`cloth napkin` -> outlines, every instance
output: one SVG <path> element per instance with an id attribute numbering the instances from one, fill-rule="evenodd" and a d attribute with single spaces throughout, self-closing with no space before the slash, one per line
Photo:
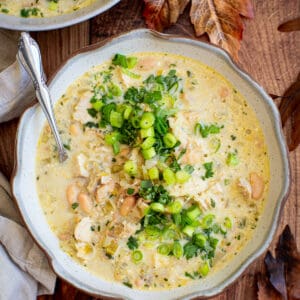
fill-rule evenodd
<path id="1" fill-rule="evenodd" d="M 33 102 L 35 95 L 32 82 L 23 67 L 16 61 L 17 45 L 19 33 L 0 29 L 0 123 L 14 118 L 18 116 Z"/>
<path id="2" fill-rule="evenodd" d="M 17 211 L 12 198 L 9 183 L 0 172 L 0 287 L 0 300 L 27 300 L 36 299 L 37 295 L 46 294 L 52 294 L 54 290 L 56 278 L 48 263 L 46 256 L 34 242 L 29 234 L 22 224 L 22 221 Z"/>
<path id="3" fill-rule="evenodd" d="M 34 242 L 25 228 L 14 204 L 12 197 L 9 183 L 0 172 L 0 300 L 31 300 L 36 299 L 37 295 L 46 294 L 52 294 L 54 291 L 56 277 L 49 265 L 46 256 Z M 34 100 L 34 91 L 30 79 L 23 68 L 16 62 L 17 42 L 20 33 L 0 29 L 0 123 L 11 119 L 20 115 Z"/>

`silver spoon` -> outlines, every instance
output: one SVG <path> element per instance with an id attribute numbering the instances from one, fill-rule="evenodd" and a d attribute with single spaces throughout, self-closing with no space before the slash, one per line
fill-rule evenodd
<path id="1" fill-rule="evenodd" d="M 19 63 L 23 65 L 23 66 L 30 76 L 33 82 L 36 93 L 37 98 L 48 121 L 50 126 L 56 142 L 59 155 L 59 160 L 61 163 L 65 161 L 68 157 L 68 156 L 62 142 L 58 131 L 53 109 L 52 103 L 49 91 L 47 86 L 45 82 L 45 77 L 43 69 L 39 47 L 35 40 L 31 38 L 29 34 L 23 31 L 19 40 L 19 44 L 17 56 Z"/>

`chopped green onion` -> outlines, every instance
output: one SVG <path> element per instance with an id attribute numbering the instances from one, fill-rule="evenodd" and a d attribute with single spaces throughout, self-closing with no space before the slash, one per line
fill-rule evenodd
<path id="1" fill-rule="evenodd" d="M 177 233 L 174 229 L 168 229 L 164 231 L 164 238 L 168 240 L 172 240 L 176 238 L 178 234 Z"/>
<path id="2" fill-rule="evenodd" d="M 150 128 L 154 123 L 155 121 L 155 117 L 153 113 L 147 112 L 143 114 L 140 122 L 140 127 L 144 129 Z"/>
<path id="3" fill-rule="evenodd" d="M 172 133 L 168 133 L 164 135 L 163 139 L 164 143 L 167 146 L 165 147 L 172 148 L 176 145 L 177 141 L 177 140 L 173 134 Z"/>
<path id="4" fill-rule="evenodd" d="M 213 153 L 219 152 L 217 151 L 220 149 L 221 145 L 221 140 L 217 138 L 214 138 L 210 140 L 209 145 L 209 146 Z"/>
<path id="5" fill-rule="evenodd" d="M 163 178 L 167 185 L 171 185 L 175 183 L 176 182 L 176 178 L 174 173 L 170 168 L 166 168 L 163 172 Z"/>
<path id="6" fill-rule="evenodd" d="M 121 128 L 123 124 L 123 118 L 121 114 L 121 113 L 113 111 L 111 111 L 110 116 L 110 122 L 113 127 Z"/>
<path id="7" fill-rule="evenodd" d="M 154 129 L 153 127 L 148 127 L 150 128 L 145 128 L 140 130 L 141 139 L 142 137 L 143 139 L 149 137 L 154 137 L 155 134 Z"/>
<path id="8" fill-rule="evenodd" d="M 239 164 L 239 160 L 237 156 L 237 153 L 229 153 L 227 157 L 226 164 L 229 166 L 235 166 Z"/>
<path id="9" fill-rule="evenodd" d="M 176 172 L 176 180 L 177 182 L 182 184 L 188 181 L 190 177 L 190 174 L 183 170 L 180 170 Z"/>
<path id="10" fill-rule="evenodd" d="M 129 69 L 133 68 L 137 63 L 137 58 L 135 57 L 127 57 L 127 64 Z"/>
<path id="11" fill-rule="evenodd" d="M 131 176 L 135 176 L 137 173 L 137 164 L 134 162 L 130 160 L 128 160 L 124 165 L 124 171 Z"/>
<path id="12" fill-rule="evenodd" d="M 173 244 L 173 251 L 172 249 L 173 255 L 177 258 L 181 258 L 183 255 L 183 248 L 179 241 L 175 241 Z"/>
<path id="13" fill-rule="evenodd" d="M 193 226 L 187 225 L 182 229 L 182 232 L 189 236 L 190 237 L 192 237 L 195 230 L 195 228 Z"/>
<path id="14" fill-rule="evenodd" d="M 112 145 L 118 142 L 120 138 L 120 134 L 117 132 L 112 132 L 105 135 L 105 141 L 108 145 Z"/>
<path id="15" fill-rule="evenodd" d="M 229 217 L 225 217 L 224 224 L 224 225 L 227 229 L 231 229 L 232 227 L 232 222 L 230 218 Z"/>
<path id="16" fill-rule="evenodd" d="M 155 143 L 156 141 L 154 137 L 147 137 L 143 142 L 141 145 L 141 148 L 144 150 L 151 148 Z"/>
<path id="17" fill-rule="evenodd" d="M 122 95 L 122 91 L 119 86 L 118 86 L 114 84 L 113 84 L 109 87 L 109 91 L 110 91 L 112 95 L 117 97 Z"/>
<path id="18" fill-rule="evenodd" d="M 162 255 L 168 255 L 171 251 L 171 247 L 167 244 L 162 244 L 157 247 L 157 252 Z"/>
<path id="19" fill-rule="evenodd" d="M 122 73 L 128 76 L 129 77 L 134 78 L 132 79 L 137 79 L 141 78 L 141 75 L 137 74 L 136 74 L 132 72 L 127 69 L 123 68 L 121 68 Z"/>
<path id="20" fill-rule="evenodd" d="M 97 111 L 98 113 L 100 111 L 104 104 L 102 101 L 96 101 L 93 103 L 92 104 L 93 109 Z"/>
<path id="21" fill-rule="evenodd" d="M 130 106 L 126 106 L 123 112 L 123 116 L 125 120 L 128 120 L 132 112 L 133 108 Z"/>
<path id="22" fill-rule="evenodd" d="M 148 149 L 143 149 L 142 152 L 142 156 L 143 154 L 144 159 L 148 160 L 152 158 L 156 155 L 156 152 L 154 147 L 152 147 Z"/>
<path id="23" fill-rule="evenodd" d="M 151 180 L 155 180 L 159 179 L 159 171 L 157 167 L 153 167 L 149 169 L 148 172 L 149 177 Z"/>
<path id="24" fill-rule="evenodd" d="M 132 126 L 133 124 L 133 127 L 137 129 L 140 128 L 140 121 L 139 117 L 135 116 L 136 117 L 131 118 L 131 121 L 130 119 Z"/>
<path id="25" fill-rule="evenodd" d="M 143 259 L 143 255 L 141 251 L 139 250 L 134 250 L 132 253 L 131 257 L 133 261 L 134 262 L 136 263 L 142 260 Z"/>
<path id="26" fill-rule="evenodd" d="M 153 238 L 157 238 L 161 236 L 162 232 L 160 229 L 154 226 L 147 226 L 146 228 L 145 226 L 145 231 L 146 235 Z"/>
<path id="27" fill-rule="evenodd" d="M 206 229 L 210 228 L 213 223 L 214 219 L 215 219 L 215 215 L 213 214 L 208 214 L 204 216 L 201 221 L 201 227 L 205 229 Z"/>
<path id="28" fill-rule="evenodd" d="M 206 262 L 199 268 L 199 272 L 202 277 L 205 277 L 209 272 L 210 268 L 208 262 Z"/>
<path id="29" fill-rule="evenodd" d="M 167 208 L 168 212 L 172 214 L 176 214 L 180 213 L 182 209 L 182 205 L 180 201 L 177 200 L 169 204 Z"/>
<path id="30" fill-rule="evenodd" d="M 194 235 L 194 243 L 198 246 L 202 248 L 204 248 L 206 244 L 207 240 L 205 236 L 206 235 L 200 234 L 202 233 L 198 233 Z"/>
<path id="31" fill-rule="evenodd" d="M 176 214 L 172 214 L 172 218 L 174 223 L 178 226 L 180 225 L 182 220 L 181 215 L 180 213 L 174 213 Z"/>
<path id="32" fill-rule="evenodd" d="M 164 212 L 165 208 L 163 204 L 156 202 L 155 203 L 151 203 L 150 207 L 153 211 L 158 212 Z"/>
<path id="33" fill-rule="evenodd" d="M 196 220 L 196 218 L 197 218 L 201 215 L 201 211 L 199 207 L 196 205 L 194 205 L 190 207 L 187 211 L 187 213 L 186 213 L 188 218 L 192 221 Z"/>

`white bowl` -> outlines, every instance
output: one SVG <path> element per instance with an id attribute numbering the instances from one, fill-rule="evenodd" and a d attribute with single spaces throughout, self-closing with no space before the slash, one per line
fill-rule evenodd
<path id="1" fill-rule="evenodd" d="M 71 13 L 61 15 L 52 17 L 36 18 L 26 18 L 15 16 L 8 15 L 0 13 L 0 28 L 4 28 L 8 29 L 24 31 L 38 31 L 51 30 L 61 28 L 79 23 L 95 16 L 107 10 L 120 1 L 121 0 L 96 0 L 94 3 L 88 6 Z"/>
<path id="2" fill-rule="evenodd" d="M 72 82 L 92 67 L 110 59 L 116 52 L 126 54 L 149 51 L 155 52 L 168 52 L 183 55 L 200 61 L 213 68 L 228 79 L 245 97 L 250 105 L 254 110 L 260 122 L 265 136 L 270 158 L 270 189 L 264 212 L 260 219 L 250 242 L 221 270 L 200 281 L 196 281 L 186 286 L 170 290 L 158 291 L 143 291 L 131 289 L 119 283 L 108 282 L 88 272 L 60 249 L 58 240 L 49 227 L 40 205 L 36 188 L 35 158 L 38 140 L 45 121 L 40 105 L 36 104 L 25 112 L 22 118 L 18 129 L 16 147 L 17 159 L 15 176 L 13 180 L 13 192 L 22 215 L 29 230 L 36 241 L 47 253 L 54 270 L 59 276 L 78 288 L 92 294 L 118 297 L 128 299 L 143 299 L 147 300 L 158 299 L 187 299 L 198 296 L 212 296 L 220 292 L 240 276 L 247 266 L 262 254 L 270 244 L 277 227 L 282 206 L 288 194 L 290 182 L 290 174 L 287 149 L 281 128 L 281 123 L 278 111 L 272 100 L 262 88 L 234 64 L 227 53 L 216 47 L 194 40 L 158 34 L 148 30 L 136 30 L 101 44 L 85 48 L 66 62 L 58 71 L 51 81 L 49 88 L 54 102 L 58 100 Z"/>

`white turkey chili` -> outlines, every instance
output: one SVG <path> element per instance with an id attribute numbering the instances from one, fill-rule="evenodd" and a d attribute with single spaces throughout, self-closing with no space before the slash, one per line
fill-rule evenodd
<path id="1" fill-rule="evenodd" d="M 107 280 L 120 282 L 132 288 L 145 289 L 167 289 L 182 286 L 193 280 L 199 280 L 224 267 L 250 239 L 264 207 L 269 185 L 269 160 L 262 130 L 254 113 L 240 93 L 222 76 L 206 66 L 192 59 L 167 53 L 135 53 L 131 56 L 116 54 L 111 61 L 95 67 L 74 82 L 56 104 L 56 116 L 69 158 L 64 164 L 59 164 L 55 143 L 48 125 L 43 129 L 38 146 L 36 177 L 39 196 L 43 210 L 52 229 L 59 239 L 62 249 L 89 271 Z"/>

